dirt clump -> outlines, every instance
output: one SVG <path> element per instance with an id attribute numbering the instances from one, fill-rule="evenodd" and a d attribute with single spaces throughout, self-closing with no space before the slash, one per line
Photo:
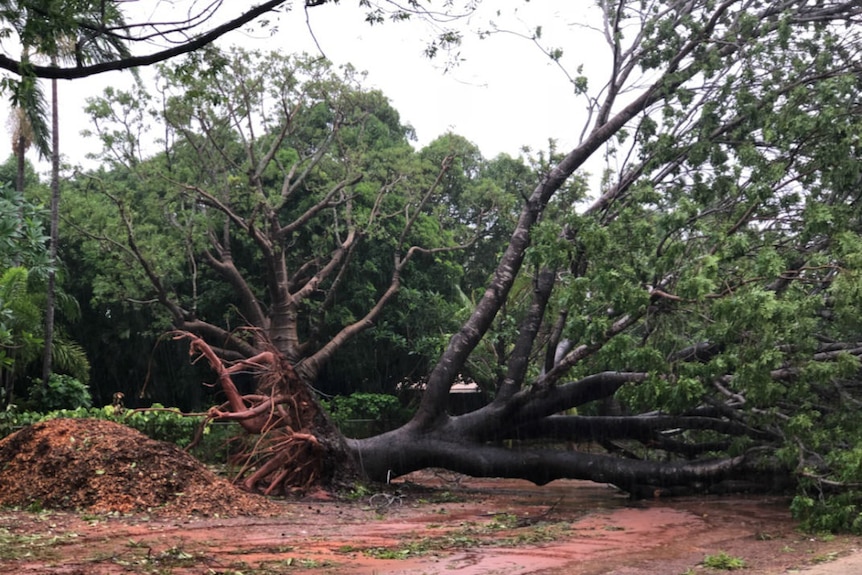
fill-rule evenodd
<path id="1" fill-rule="evenodd" d="M 146 512 L 162 515 L 193 515 L 212 516 L 269 515 L 274 512 L 274 504 L 265 498 L 244 492 L 217 476 L 200 462 L 173 444 L 154 440 L 133 429 L 114 422 L 91 419 L 55 419 L 26 427 L 0 441 L 0 506 L 84 511 L 101 514 Z"/>

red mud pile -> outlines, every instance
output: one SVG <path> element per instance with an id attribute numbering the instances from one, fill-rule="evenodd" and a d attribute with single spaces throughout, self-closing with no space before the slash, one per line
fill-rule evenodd
<path id="1" fill-rule="evenodd" d="M 226 481 L 217 477 L 199 461 L 172 444 L 153 440 L 135 430 L 113 422 L 89 419 L 57 419 L 30 426 L 0 440 L 0 506 L 28 507 L 32 505 L 47 509 L 84 510 L 95 513 L 149 512 L 176 516 L 194 514 L 209 516 L 270 515 L 276 511 L 274 503 L 264 498 L 241 491 Z"/>

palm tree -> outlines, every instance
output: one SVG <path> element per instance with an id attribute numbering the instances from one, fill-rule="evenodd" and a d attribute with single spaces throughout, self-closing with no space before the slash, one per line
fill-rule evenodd
<path id="1" fill-rule="evenodd" d="M 32 327 L 40 312 L 33 294 L 28 289 L 28 271 L 22 267 L 11 267 L 0 274 L 0 380 L 2 380 L 2 398 L 5 405 L 12 401 L 16 369 L 18 365 L 38 357 L 38 339 L 32 332 Z"/>
<path id="2" fill-rule="evenodd" d="M 59 202 L 60 198 L 59 183 L 59 120 L 58 85 L 56 79 L 51 79 L 52 100 L 51 109 L 52 140 L 51 153 L 51 196 L 50 219 L 49 266 L 46 302 L 44 337 L 44 347 L 42 373 L 42 383 L 43 391 L 47 390 L 50 377 L 53 370 L 53 355 L 55 320 L 57 246 L 59 239 Z M 56 57 L 52 57 L 52 62 L 56 63 Z"/>
<path id="3" fill-rule="evenodd" d="M 12 97 L 13 106 L 10 121 L 10 126 L 12 133 L 12 151 L 17 160 L 16 191 L 20 194 L 24 194 L 26 161 L 25 156 L 30 147 L 34 145 L 41 159 L 49 155 L 51 146 L 47 121 L 47 107 L 40 83 L 33 78 L 22 77 L 15 87 Z M 22 61 L 29 61 L 29 49 L 24 48 Z M 23 219 L 23 207 L 19 211 L 19 219 Z"/>
<path id="4" fill-rule="evenodd" d="M 116 4 L 93 0 L 89 2 L 74 5 L 73 12 L 66 3 L 52 3 L 34 8 L 28 2 L 18 2 L 17 10 L 8 10 L 14 2 L 4 2 L 2 15 L 18 34 L 22 44 L 22 62 L 29 61 L 30 50 L 49 56 L 53 67 L 61 60 L 72 60 L 79 66 L 131 55 L 121 39 L 113 35 L 94 32 L 125 24 Z M 53 358 L 55 315 L 57 248 L 59 232 L 59 108 L 57 79 L 52 79 L 51 125 L 50 146 L 48 142 L 47 113 L 36 77 L 25 75 L 21 77 L 13 102 L 19 113 L 17 148 L 19 167 L 19 185 L 23 188 L 23 157 L 27 146 L 26 134 L 33 133 L 32 139 L 43 158 L 50 149 L 52 168 L 49 255 L 49 267 L 46 303 L 42 379 L 46 387 L 53 368 Z"/>
<path id="5" fill-rule="evenodd" d="M 60 199 L 59 180 L 60 159 L 59 148 L 59 123 L 58 82 L 56 78 L 51 80 L 52 100 L 51 123 L 52 127 L 51 140 L 51 202 L 49 255 L 50 265 L 48 279 L 44 335 L 45 343 L 43 360 L 42 379 L 43 390 L 47 388 L 53 368 L 55 318 L 57 247 L 59 237 L 59 203 Z M 75 37 L 67 36 L 53 39 L 55 51 L 51 53 L 51 64 L 56 67 L 59 57 L 74 59 L 78 65 L 82 65 L 112 58 L 117 55 L 124 57 L 130 55 L 127 48 L 118 38 L 111 36 L 106 37 L 79 32 Z M 123 24 L 122 16 L 113 4 L 106 6 L 104 2 L 98 2 L 81 14 L 81 29 L 103 29 L 108 24 Z M 86 26 L 87 22 L 97 23 L 101 26 Z"/>
<path id="6" fill-rule="evenodd" d="M 43 112 L 37 111 L 34 118 L 28 112 L 32 110 L 41 110 L 44 106 L 44 98 L 36 83 L 37 93 L 33 94 L 34 104 L 20 105 L 12 110 L 9 123 L 12 134 L 12 150 L 17 162 L 17 173 L 15 190 L 19 193 L 23 193 L 25 184 L 26 152 L 35 145 L 40 157 L 46 157 L 50 149 L 50 143 L 46 134 L 47 126 L 39 125 L 39 121 L 44 119 Z"/>

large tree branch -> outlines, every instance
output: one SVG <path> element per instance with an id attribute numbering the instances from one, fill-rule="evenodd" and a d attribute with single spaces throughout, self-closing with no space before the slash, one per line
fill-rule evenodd
<path id="1" fill-rule="evenodd" d="M 249 325 L 262 329 L 268 329 L 268 324 L 265 314 L 256 296 L 229 254 L 222 253 L 217 257 L 207 250 L 204 254 L 207 264 L 231 286 L 238 295 L 239 307 L 242 311 L 245 320 Z"/>
<path id="2" fill-rule="evenodd" d="M 649 414 L 628 416 L 574 416 L 556 415 L 534 420 L 516 428 L 512 428 L 507 438 L 514 439 L 552 439 L 581 442 L 604 440 L 627 439 L 644 442 L 658 442 L 661 432 L 680 432 L 686 430 L 708 430 L 731 436 L 743 436 L 766 440 L 779 440 L 777 436 L 766 431 L 755 429 L 740 422 L 714 418 L 678 415 Z"/>
<path id="3" fill-rule="evenodd" d="M 464 245 L 433 248 L 426 248 L 419 246 L 411 246 L 403 256 L 399 253 L 403 246 L 412 227 L 425 206 L 431 199 L 441 183 L 443 177 L 451 166 L 453 157 L 447 156 L 443 161 L 434 181 L 423 194 L 418 204 L 413 205 L 414 215 L 407 218 L 399 237 L 390 284 L 363 318 L 343 328 L 315 353 L 302 362 L 303 375 L 310 376 L 316 375 L 320 369 L 344 343 L 372 326 L 388 303 L 400 289 L 403 270 L 416 254 L 431 254 L 464 249 Z M 350 254 L 350 249 L 357 239 L 355 228 L 351 227 L 348 236 L 325 267 L 294 294 L 296 302 L 305 297 L 319 285 L 321 279 L 331 274 L 346 255 Z M 378 213 L 383 198 L 394 183 L 381 187 L 377 195 L 368 223 L 370 227 Z"/>
<path id="4" fill-rule="evenodd" d="M 551 369 L 538 378 L 534 385 L 538 387 L 550 386 L 563 377 L 568 370 L 579 362 L 601 349 L 606 343 L 638 322 L 646 311 L 642 310 L 637 313 L 627 314 L 615 320 L 598 340 L 591 343 L 579 345 L 570 351 Z"/>
<path id="5" fill-rule="evenodd" d="M 195 318 L 180 321 L 176 328 L 194 334 L 211 343 L 214 349 L 222 359 L 233 360 L 238 360 L 256 355 L 259 351 L 256 345 L 248 342 L 234 333 L 208 322 Z M 260 336 L 255 336 L 255 339 L 260 340 Z"/>
<path id="6" fill-rule="evenodd" d="M 419 469 L 431 467 L 441 467 L 476 477 L 504 477 L 525 479 L 540 485 L 562 478 L 582 479 L 613 484 L 633 492 L 643 485 L 667 486 L 688 485 L 693 483 L 714 484 L 737 475 L 747 464 L 746 456 L 691 462 L 676 462 L 624 459 L 608 455 L 556 450 L 535 450 L 525 451 L 460 441 L 449 441 L 426 435 L 410 435 L 402 432 L 386 434 L 363 440 L 348 440 L 348 445 L 370 478 L 382 481 Z"/>
<path id="7" fill-rule="evenodd" d="M 515 426 L 553 415 L 590 402 L 610 397 L 622 386 L 628 383 L 642 383 L 648 379 L 649 374 L 645 372 L 629 372 L 607 371 L 590 375 L 579 380 L 548 388 L 530 387 L 517 392 L 504 402 L 493 402 L 480 409 L 450 419 L 444 423 L 464 436 L 477 441 L 499 439 Z"/>
<path id="8" fill-rule="evenodd" d="M 507 371 L 502 383 L 497 391 L 494 401 L 501 403 L 506 401 L 519 390 L 526 376 L 530 361 L 534 343 L 541 327 L 547 305 L 556 282 L 556 270 L 547 268 L 540 271 L 533 283 L 533 299 L 527 313 L 519 326 L 518 335 L 508 362 Z"/>
<path id="9" fill-rule="evenodd" d="M 315 274 L 304 283 L 302 287 L 290 295 L 296 303 L 300 302 L 316 290 L 322 281 L 327 278 L 339 268 L 339 266 L 351 248 L 359 238 L 357 231 L 352 228 L 344 240 L 333 253 L 327 263 Z"/>
<path id="10" fill-rule="evenodd" d="M 143 271 L 151 285 L 156 292 L 156 296 L 159 302 L 171 315 L 175 324 L 181 323 L 189 318 L 185 310 L 175 301 L 170 297 L 167 289 L 163 283 L 161 277 L 153 266 L 148 258 L 144 255 L 137 242 L 131 217 L 124 203 L 117 197 L 105 191 L 105 195 L 116 205 L 126 234 L 127 253 L 131 254 Z"/>
<path id="11" fill-rule="evenodd" d="M 293 221 L 277 229 L 274 234 L 276 241 L 282 241 L 288 236 L 303 226 L 322 210 L 333 205 L 333 198 L 346 188 L 354 185 L 361 181 L 363 176 L 360 174 L 339 182 L 330 189 L 322 198 Z"/>
<path id="12" fill-rule="evenodd" d="M 681 64 L 700 46 L 705 43 L 718 25 L 722 15 L 738 0 L 728 0 L 717 8 L 699 35 L 688 42 L 669 62 L 664 73 L 635 99 L 607 121 L 597 125 L 583 143 L 571 151 L 543 178 L 527 200 L 511 238 L 489 285 L 471 316 L 451 339 L 443 355 L 432 371 L 418 410 L 411 424 L 421 426 L 434 426 L 445 416 L 446 399 L 451 385 L 469 355 L 487 331 L 504 303 L 519 271 L 531 237 L 531 231 L 551 197 L 578 168 L 632 119 L 637 115 L 668 96 L 674 90 L 700 71 L 701 65 L 696 60 L 680 70 Z M 711 48 L 722 55 L 733 53 L 738 47 L 733 45 Z M 547 379 L 551 381 L 560 376 L 559 372 Z"/>
<path id="13" fill-rule="evenodd" d="M 111 71 L 125 70 L 137 67 L 155 64 L 177 56 L 193 52 L 212 43 L 229 32 L 233 31 L 288 2 L 288 0 L 270 0 L 248 10 L 237 17 L 211 30 L 177 46 L 145 55 L 128 57 L 108 62 L 102 62 L 86 66 L 78 66 L 71 68 L 48 66 L 38 66 L 26 64 L 0 53 L 0 67 L 17 75 L 29 75 L 49 79 L 76 79 Z"/>
<path id="14" fill-rule="evenodd" d="M 320 369 L 346 342 L 360 333 L 372 327 L 387 304 L 397 293 L 401 284 L 401 274 L 403 270 L 415 254 L 424 251 L 430 251 L 415 246 L 410 248 L 403 258 L 396 256 L 396 260 L 389 286 L 365 315 L 359 320 L 343 328 L 315 353 L 303 361 L 297 367 L 297 371 L 307 378 L 312 378 L 316 376 Z"/>

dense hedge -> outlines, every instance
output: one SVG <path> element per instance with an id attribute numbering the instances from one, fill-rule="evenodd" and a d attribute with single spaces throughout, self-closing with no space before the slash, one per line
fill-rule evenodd
<path id="1" fill-rule="evenodd" d="M 89 418 L 113 421 L 133 428 L 154 439 L 173 443 L 184 448 L 190 444 L 203 421 L 202 417 L 183 415 L 177 408 L 167 408 L 157 403 L 145 410 L 126 410 L 118 411 L 112 406 L 96 407 L 81 407 L 74 409 L 60 409 L 44 412 L 26 410 L 20 411 L 12 406 L 0 412 L 0 439 L 29 424 L 56 418 Z M 336 424 L 349 436 L 359 437 L 375 434 L 398 426 L 409 418 L 409 414 L 401 405 L 397 397 L 384 394 L 358 393 L 348 396 L 337 396 L 321 403 L 328 410 Z M 226 463 L 229 439 L 243 434 L 240 428 L 236 423 L 209 422 L 204 429 L 202 441 L 190 452 L 205 463 L 221 464 Z"/>

